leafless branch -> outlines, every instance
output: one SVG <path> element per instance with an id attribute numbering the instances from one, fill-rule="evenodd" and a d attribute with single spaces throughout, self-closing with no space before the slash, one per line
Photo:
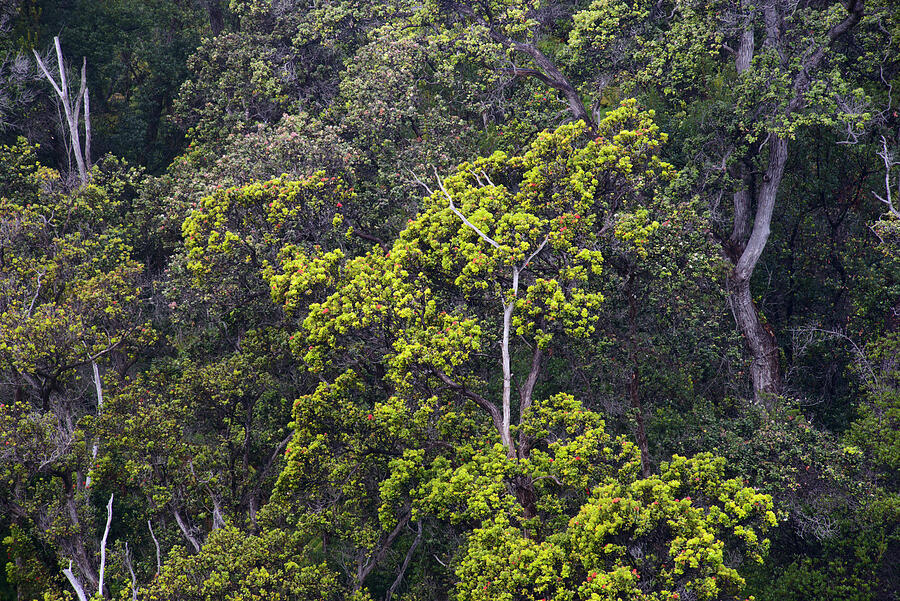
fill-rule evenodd
<path id="1" fill-rule="evenodd" d="M 435 167 L 435 172 L 440 188 L 448 200 L 450 209 L 462 220 L 465 225 L 471 229 L 484 240 L 494 247 L 499 249 L 500 245 L 467 219 L 455 206 L 451 196 L 445 187 Z"/>
<path id="2" fill-rule="evenodd" d="M 132 586 L 131 585 L 132 593 L 132 597 L 133 601 L 137 601 L 137 579 L 134 570 L 130 551 L 127 542 L 125 542 L 124 557 L 124 563 L 130 574 Z"/>
<path id="3" fill-rule="evenodd" d="M 83 587 L 79 580 L 77 579 L 72 570 L 72 560 L 69 560 L 69 568 L 63 569 L 63 573 L 70 583 L 75 591 L 79 601 L 88 601 Z"/>
<path id="4" fill-rule="evenodd" d="M 99 570 L 98 593 L 99 597 L 103 597 L 104 578 L 106 559 L 106 547 L 112 519 L 112 513 L 114 494 L 112 492 L 107 505 L 107 520 L 103 536 L 101 540 L 101 558 Z"/>
<path id="5" fill-rule="evenodd" d="M 51 84 L 59 99 L 68 125 L 68 133 L 67 142 L 71 143 L 70 147 L 74 155 L 82 184 L 86 184 L 89 178 L 90 161 L 91 129 L 89 111 L 89 95 L 86 80 L 86 59 L 84 59 L 81 74 L 80 85 L 73 108 L 60 41 L 58 37 L 54 37 L 54 41 L 59 72 L 60 82 L 57 83 L 38 52 L 34 49 L 34 55 L 40 69 Z M 85 143 L 83 149 L 80 138 L 79 127 L 82 110 L 84 114 L 85 130 Z"/>
<path id="6" fill-rule="evenodd" d="M 897 161 L 895 152 L 889 149 L 886 138 L 882 135 L 882 149 L 877 152 L 878 156 L 883 160 L 885 168 L 885 197 L 873 192 L 876 199 L 885 204 L 890 214 L 896 218 L 900 219 L 900 210 L 894 206 L 894 199 L 892 191 L 892 173 L 895 167 L 900 166 L 900 161 Z M 898 177 L 897 186 L 897 193 L 900 197 L 900 177 Z"/>
<path id="7" fill-rule="evenodd" d="M 157 572 L 156 570 L 157 577 L 161 571 L 161 552 L 159 542 L 154 533 L 152 528 L 152 524 L 149 519 L 147 522 L 150 534 L 155 546 L 156 554 Z"/>

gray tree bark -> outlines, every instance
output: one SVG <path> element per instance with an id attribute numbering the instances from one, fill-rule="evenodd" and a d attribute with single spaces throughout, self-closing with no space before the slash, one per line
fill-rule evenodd
<path id="1" fill-rule="evenodd" d="M 86 83 L 86 59 L 83 59 L 81 74 L 80 88 L 75 97 L 74 107 L 70 92 L 59 37 L 54 37 L 54 41 L 60 78 L 60 83 L 56 82 L 37 51 L 33 51 L 40 70 L 51 84 L 60 100 L 69 131 L 69 147 L 74 155 L 80 179 L 83 185 L 88 182 L 91 165 L 90 153 L 91 143 L 91 130 L 89 93 Z M 83 109 L 85 128 L 85 139 L 83 147 L 80 137 L 79 125 L 81 120 L 82 109 Z"/>

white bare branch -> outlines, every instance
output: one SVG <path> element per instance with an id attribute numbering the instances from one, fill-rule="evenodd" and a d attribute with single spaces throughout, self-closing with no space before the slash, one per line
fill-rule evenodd
<path id="1" fill-rule="evenodd" d="M 896 160 L 896 155 L 894 151 L 889 148 L 886 138 L 882 135 L 882 149 L 877 152 L 878 156 L 883 160 L 885 168 L 885 197 L 873 192 L 874 197 L 887 206 L 888 212 L 896 218 L 900 219 L 900 210 L 894 204 L 894 197 L 892 191 L 893 184 L 892 180 L 892 176 L 894 168 L 900 165 L 900 161 Z M 900 176 L 897 177 L 897 195 L 900 196 Z"/>
<path id="2" fill-rule="evenodd" d="M 133 601 L 137 601 L 137 579 L 134 570 L 130 552 L 127 541 L 125 542 L 124 557 L 124 563 L 130 573 L 132 586 L 132 597 Z"/>
<path id="3" fill-rule="evenodd" d="M 79 601 L 88 601 L 83 587 L 79 580 L 77 579 L 72 570 L 72 562 L 70 559 L 68 568 L 63 569 L 63 573 L 69 581 L 75 591 Z"/>
<path id="4" fill-rule="evenodd" d="M 161 552 L 159 542 L 154 533 L 152 528 L 152 524 L 149 519 L 147 522 L 150 534 L 155 546 L 156 554 L 157 572 L 156 570 L 157 577 L 161 571 Z"/>
<path id="5" fill-rule="evenodd" d="M 76 96 L 74 106 L 70 94 L 63 55 L 60 42 L 58 36 L 54 38 L 60 80 L 58 84 L 37 51 L 33 52 L 40 69 L 53 88 L 59 98 L 68 128 L 67 146 L 74 155 L 82 184 L 87 184 L 89 177 L 90 161 L 91 132 L 89 110 L 89 97 L 86 82 L 86 58 L 83 61 L 79 91 Z M 85 126 L 85 141 L 83 149 L 80 138 L 79 125 L 83 111 Z"/>
<path id="6" fill-rule="evenodd" d="M 450 209 L 462 220 L 465 225 L 471 229 L 484 240 L 494 247 L 499 249 L 500 245 L 467 219 L 455 206 L 452 198 L 443 183 L 435 168 L 435 174 L 441 190 L 448 199 Z"/>
<path id="7" fill-rule="evenodd" d="M 107 520 L 103 536 L 101 540 L 101 559 L 99 571 L 98 594 L 103 597 L 104 578 L 106 558 L 106 550 L 107 540 L 111 525 L 112 517 L 112 510 L 114 495 L 112 492 L 107 505 Z"/>

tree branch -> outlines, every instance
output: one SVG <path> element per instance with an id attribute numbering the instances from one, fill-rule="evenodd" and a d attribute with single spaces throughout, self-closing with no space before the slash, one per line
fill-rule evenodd
<path id="1" fill-rule="evenodd" d="M 63 569 L 63 573 L 69 581 L 75 591 L 79 601 L 87 601 L 87 599 L 83 586 L 76 578 L 72 570 L 72 560 L 69 560 L 69 568 Z"/>
<path id="2" fill-rule="evenodd" d="M 528 56 L 539 69 L 532 72 L 521 72 L 521 76 L 533 76 L 537 78 L 547 85 L 562 92 L 566 98 L 575 120 L 583 120 L 589 127 L 594 128 L 593 121 L 576 89 L 550 59 L 540 51 L 536 45 L 514 40 L 503 34 L 492 24 L 479 15 L 468 4 L 458 3 L 450 4 L 457 13 L 466 17 L 477 23 L 486 29 L 490 37 L 496 42 L 520 54 Z M 520 76 L 516 72 L 521 71 L 514 67 L 514 75 Z"/>
<path id="3" fill-rule="evenodd" d="M 369 562 L 364 565 L 360 565 L 357 572 L 357 581 L 356 586 L 359 588 L 374 568 L 383 560 L 394 541 L 411 519 L 411 511 L 408 511 L 403 519 L 401 519 L 387 537 L 380 547 L 371 556 Z"/>
<path id="4" fill-rule="evenodd" d="M 530 407 L 532 403 L 532 399 L 533 391 L 538 379 L 540 373 L 543 353 L 539 346 L 535 344 L 530 371 L 526 380 L 520 391 L 520 424 L 523 417 Z"/>
<path id="5" fill-rule="evenodd" d="M 198 540 L 191 534 L 180 513 L 176 507 L 173 507 L 173 512 L 176 522 L 185 538 L 191 543 L 197 553 L 200 553 L 201 546 Z"/>
<path id="6" fill-rule="evenodd" d="M 803 96 L 811 82 L 811 72 L 819 66 L 825 57 L 826 49 L 840 37 L 852 28 L 862 19 L 865 9 L 865 0 L 847 0 L 845 7 L 849 13 L 842 21 L 831 28 L 828 33 L 826 42 L 820 45 L 802 61 L 801 71 L 796 77 L 793 84 L 793 96 L 789 105 L 789 113 L 800 107 L 803 101 Z"/>
<path id="7" fill-rule="evenodd" d="M 895 217 L 900 219 L 900 211 L 894 205 L 892 191 L 891 173 L 894 167 L 900 164 L 900 162 L 894 161 L 894 154 L 889 150 L 886 138 L 882 135 L 882 150 L 877 152 L 878 156 L 883 160 L 885 167 L 885 186 L 886 196 L 883 197 L 873 191 L 873 196 L 887 207 L 888 211 Z M 900 190 L 900 181 L 898 181 L 898 190 Z"/>
<path id="8" fill-rule="evenodd" d="M 389 590 L 384 601 L 390 601 L 393 595 L 399 587 L 405 574 L 414 552 L 422 540 L 423 534 L 423 525 L 420 519 L 417 526 L 417 534 L 413 542 L 405 556 L 397 576 Z"/>
<path id="9" fill-rule="evenodd" d="M 112 510 L 114 495 L 112 492 L 107 505 L 107 520 L 103 536 L 101 542 L 101 558 L 99 570 L 98 589 L 98 594 L 103 597 L 104 578 L 106 558 L 106 547 L 112 519 Z"/>
<path id="10" fill-rule="evenodd" d="M 488 413 L 499 433 L 502 426 L 502 421 L 500 416 L 500 412 L 497 406 L 480 395 L 470 390 L 463 385 L 457 383 L 441 371 L 432 367 L 433 374 L 451 389 L 459 393 L 473 401 Z"/>
<path id="11" fill-rule="evenodd" d="M 157 577 L 161 571 L 161 552 L 159 542 L 156 537 L 153 531 L 151 521 L 148 519 L 147 523 L 150 534 L 155 546 L 156 556 L 157 569 L 156 573 Z"/>
<path id="12" fill-rule="evenodd" d="M 449 202 L 449 208 L 462 220 L 464 224 L 475 232 L 484 240 L 494 247 L 499 249 L 500 245 L 467 219 L 455 206 L 452 198 L 446 189 L 435 167 L 435 173 L 441 190 L 447 198 Z"/>
<path id="13" fill-rule="evenodd" d="M 130 574 L 132 586 L 132 597 L 133 601 L 137 601 L 137 579 L 134 570 L 130 552 L 127 541 L 125 542 L 124 559 L 124 563 Z"/>

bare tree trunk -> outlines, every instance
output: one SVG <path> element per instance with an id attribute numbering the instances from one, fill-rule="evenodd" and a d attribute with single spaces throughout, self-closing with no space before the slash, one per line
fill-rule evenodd
<path id="1" fill-rule="evenodd" d="M 508 456 L 515 457 L 515 451 L 511 436 L 511 381 L 512 377 L 509 344 L 509 339 L 512 315 L 515 307 L 515 299 L 513 298 L 504 305 L 502 340 L 501 344 L 502 356 L 503 385 L 502 396 L 502 425 L 500 434 L 503 444 L 507 451 Z M 513 267 L 516 284 L 518 279 L 518 270 Z"/>
<path id="2" fill-rule="evenodd" d="M 92 361 L 92 367 L 96 392 L 98 406 L 97 411 L 98 417 L 102 414 L 103 402 L 102 381 L 100 376 L 98 364 L 94 361 Z M 95 440 L 92 447 L 92 457 L 90 467 L 86 479 L 85 486 L 90 488 L 91 482 L 90 470 L 94 467 L 99 448 L 96 440 Z"/>
<path id="3" fill-rule="evenodd" d="M 188 526 L 183 519 L 179 510 L 173 506 L 173 513 L 180 530 L 188 542 L 190 542 L 196 553 L 200 553 L 201 545 L 197 538 L 192 535 Z"/>
<path id="4" fill-rule="evenodd" d="M 152 524 L 149 519 L 147 522 L 150 534 L 155 546 L 156 556 L 156 562 L 157 568 L 156 573 L 157 577 L 161 571 L 161 551 L 159 542 L 154 533 L 152 528 Z"/>
<path id="5" fill-rule="evenodd" d="M 107 507 L 107 520 L 103 536 L 101 542 L 101 556 L 98 583 L 98 595 L 102 597 L 104 596 L 104 582 L 106 559 L 106 551 L 107 541 L 111 525 L 114 494 L 111 494 Z"/>
<path id="6" fill-rule="evenodd" d="M 131 579 L 132 601 L 137 601 L 137 580 L 133 565 L 130 551 L 127 542 L 125 542 L 124 557 L 124 563 L 130 574 Z"/>
<path id="7" fill-rule="evenodd" d="M 74 155 L 80 179 L 83 185 L 88 182 L 91 165 L 90 153 L 91 141 L 91 132 L 89 94 L 86 82 L 86 59 L 83 60 L 79 90 L 75 97 L 75 103 L 73 107 L 59 37 L 54 37 L 55 48 L 60 77 L 60 83 L 56 82 L 36 50 L 34 52 L 37 63 L 44 75 L 53 87 L 60 100 L 68 127 L 69 133 L 68 145 Z M 80 116 L 82 112 L 83 105 L 85 128 L 85 142 L 82 148 L 79 130 Z"/>

